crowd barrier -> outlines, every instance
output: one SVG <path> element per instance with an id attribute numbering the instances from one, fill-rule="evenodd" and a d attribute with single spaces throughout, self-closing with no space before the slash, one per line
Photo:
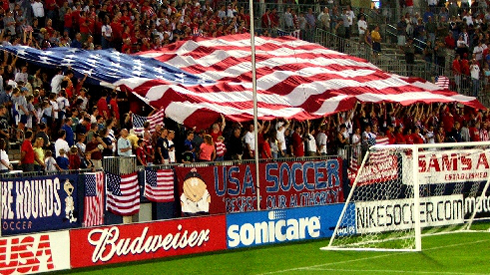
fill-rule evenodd
<path id="1" fill-rule="evenodd" d="M 5 219 L 26 218 L 30 215 L 30 229 L 55 231 L 36 232 L 32 230 L 14 231 L 26 233 L 0 237 L 0 274 L 25 274 L 145 260 L 181 255 L 227 250 L 304 240 L 327 238 L 331 236 L 344 205 L 343 193 L 348 193 L 348 180 L 345 176 L 344 160 L 336 156 L 290 159 L 277 162 L 261 162 L 259 167 L 264 170 L 260 186 L 256 186 L 253 161 L 212 163 L 199 163 L 191 165 L 160 166 L 149 168 L 136 167 L 140 189 L 140 204 L 148 202 L 143 181 L 153 172 L 166 178 L 171 171 L 174 176 L 173 201 L 164 204 L 172 204 L 177 210 L 171 219 L 142 221 L 126 224 L 105 222 L 99 226 L 83 227 L 81 221 L 85 216 L 76 208 L 71 212 L 65 209 L 71 201 L 66 194 L 71 192 L 74 206 L 89 201 L 83 196 L 76 201 L 74 194 L 93 194 L 88 190 L 84 190 L 87 177 L 101 172 L 90 172 L 54 175 L 32 175 L 28 177 L 2 178 L 2 226 Z M 341 234 L 353 234 L 360 228 L 365 231 L 386 230 L 377 221 L 385 217 L 361 203 L 351 205 L 364 214 L 352 219 L 353 224 L 341 229 Z M 490 193 L 481 202 L 472 197 L 458 196 L 458 211 L 450 213 L 470 213 L 470 209 L 478 208 L 478 216 L 490 217 Z M 179 206 L 179 197 L 199 195 L 209 204 L 207 211 L 185 213 Z M 368 170 L 403 177 L 397 163 L 404 158 L 395 158 L 392 165 L 372 163 Z M 261 189 L 263 209 L 257 212 L 255 203 L 249 201 L 257 187 Z M 444 181 L 451 174 L 470 173 L 459 166 L 455 171 L 438 170 L 437 177 Z M 429 203 L 442 205 L 457 198 L 440 196 Z M 40 192 L 39 200 L 29 207 L 22 198 L 33 198 L 34 193 L 29 191 Z M 391 201 L 394 210 L 403 208 L 400 201 Z M 458 219 L 447 219 L 448 224 L 463 222 L 459 214 Z M 482 163 L 482 155 L 475 162 L 488 168 L 488 162 Z M 368 185 L 370 174 L 361 176 Z M 55 228 L 40 227 L 54 222 Z M 131 160 L 110 160 L 122 164 Z M 132 172 L 121 168 L 118 172 Z M 154 208 L 161 203 L 152 203 Z"/>

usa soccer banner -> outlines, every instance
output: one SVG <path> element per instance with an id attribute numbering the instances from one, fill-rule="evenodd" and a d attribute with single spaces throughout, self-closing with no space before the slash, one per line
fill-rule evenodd
<path id="1" fill-rule="evenodd" d="M 260 183 L 261 209 L 278 209 L 322 205 L 345 201 L 342 186 L 342 162 L 340 158 L 332 158 L 325 160 L 321 160 L 260 163 Z M 183 216 L 224 213 L 245 212 L 257 210 L 257 194 L 258 190 L 256 182 L 255 164 L 238 164 L 236 165 L 210 166 L 190 168 L 182 167 L 176 167 L 176 173 Z"/>
<path id="2" fill-rule="evenodd" d="M 80 226 L 80 222 L 78 204 L 78 192 L 77 188 L 78 180 L 78 175 L 58 175 L 56 176 L 44 176 L 25 178 L 19 178 L 1 181 L 2 203 L 2 218 L 1 223 L 2 229 L 2 235 L 8 235 L 72 228 Z"/>

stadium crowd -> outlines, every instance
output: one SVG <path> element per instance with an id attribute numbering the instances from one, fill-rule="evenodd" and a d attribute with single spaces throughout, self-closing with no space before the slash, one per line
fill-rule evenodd
<path id="1" fill-rule="evenodd" d="M 392 104 L 358 104 L 353 110 L 313 121 L 302 122 L 282 119 L 260 122 L 256 130 L 252 124 L 241 125 L 221 118 L 208 129 L 189 129 L 168 121 L 166 127 L 147 124 L 139 137 L 134 130 L 126 92 L 85 85 L 85 78 L 79 79 L 69 70 L 64 71 L 60 69 L 55 72 L 33 66 L 4 51 L 0 58 L 0 168 L 3 172 L 15 169 L 11 163 L 18 161 L 23 171 L 51 171 L 102 167 L 102 157 L 136 155 L 140 165 L 162 164 L 182 162 L 233 160 L 253 158 L 258 153 L 260 158 L 269 159 L 337 154 L 345 156 L 347 147 L 361 153 L 374 143 L 433 143 L 437 142 L 489 140 L 488 128 L 490 117 L 488 112 L 477 111 L 455 104 L 419 104 L 408 107 Z M 25 45 L 41 48 L 62 46 L 92 49 L 114 47 L 126 53 L 159 48 L 164 45 L 195 36 L 219 36 L 247 31 L 249 24 L 247 16 L 236 1 L 225 6 L 213 0 L 202 4 L 196 0 L 162 2 L 145 0 L 140 3 L 134 1 L 70 2 L 42 1 L 36 0 L 31 4 L 25 1 L 16 3 L 4 1 L 0 13 L 1 40 L 3 45 Z M 288 8 L 280 20 L 275 9 L 267 10 L 261 19 L 264 28 L 276 28 L 282 19 L 287 29 L 311 30 L 317 27 L 342 28 L 346 36 L 351 35 L 354 12 L 347 6 L 339 20 L 334 19 L 339 8 L 334 4 L 321 13 L 314 16 L 312 8 L 296 17 L 294 9 Z M 20 159 L 9 159 L 9 145 L 13 142 L 22 142 Z M 258 148 L 255 148 L 254 130 L 258 132 Z M 361 23 L 364 17 L 361 11 L 356 20 Z M 374 42 L 379 41 L 374 34 Z M 98 91 L 92 94 L 89 89 Z"/>

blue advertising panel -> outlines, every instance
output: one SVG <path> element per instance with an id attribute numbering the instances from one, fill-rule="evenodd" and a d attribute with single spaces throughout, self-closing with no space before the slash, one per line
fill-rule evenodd
<path id="1" fill-rule="evenodd" d="M 8 235 L 71 228 L 80 226 L 77 190 L 78 175 L 57 175 L 53 176 L 44 176 L 3 180 L 1 182 L 2 216 L 1 225 L 2 235 Z"/>
<path id="2" fill-rule="evenodd" d="M 252 212 L 228 214 L 226 217 L 227 223 L 227 245 L 229 249 L 272 244 L 301 240 L 305 240 L 330 237 L 332 235 L 344 204 L 340 203 L 330 205 L 279 210 L 275 210 Z"/>

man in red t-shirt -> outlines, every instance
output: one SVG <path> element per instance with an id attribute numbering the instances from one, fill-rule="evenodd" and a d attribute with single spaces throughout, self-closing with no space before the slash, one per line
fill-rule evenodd
<path id="1" fill-rule="evenodd" d="M 111 94 L 110 105 L 111 112 L 111 116 L 114 116 L 117 122 L 119 123 L 120 115 L 118 106 L 117 101 L 117 94 L 116 92 L 112 92 Z"/>
<path id="2" fill-rule="evenodd" d="M 104 91 L 103 91 L 101 96 L 97 103 L 97 107 L 99 111 L 99 114 L 106 120 L 111 117 L 111 115 L 108 104 L 107 103 L 107 93 Z"/>
<path id="3" fill-rule="evenodd" d="M 304 155 L 304 144 L 303 139 L 301 136 L 302 129 L 301 125 L 296 125 L 295 130 L 295 131 L 292 136 L 293 145 L 294 155 L 296 157 L 303 157 Z"/>
<path id="4" fill-rule="evenodd" d="M 25 138 L 23 144 L 22 142 L 21 151 L 21 166 L 23 171 L 25 172 L 34 171 L 34 166 L 35 154 L 32 145 L 31 141 L 33 136 L 33 134 L 30 130 L 25 133 Z M 40 162 L 38 163 L 42 163 L 44 162 Z"/>

